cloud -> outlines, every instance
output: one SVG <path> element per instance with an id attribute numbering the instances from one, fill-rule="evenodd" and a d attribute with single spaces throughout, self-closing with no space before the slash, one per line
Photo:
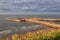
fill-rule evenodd
<path id="1" fill-rule="evenodd" d="M 38 0 L 17 0 L 14 2 L 20 2 L 18 3 L 23 2 L 34 2 Z"/>
<path id="2" fill-rule="evenodd" d="M 1 0 L 0 3 L 0 10 L 5 11 L 60 11 L 60 0 Z"/>

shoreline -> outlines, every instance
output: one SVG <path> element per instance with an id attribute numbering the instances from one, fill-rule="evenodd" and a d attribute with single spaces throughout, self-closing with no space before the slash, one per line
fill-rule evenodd
<path id="1" fill-rule="evenodd" d="M 26 32 L 27 31 L 20 33 L 21 32 L 9 34 L 2 37 L 0 37 L 0 40 L 7 40 L 5 39 L 13 40 L 11 38 L 13 34 L 18 34 L 20 36 L 26 35 L 26 33 L 33 32 L 41 31 L 46 32 L 51 30 L 52 29 L 54 28 L 45 28 L 47 29 L 41 29 L 43 30 L 37 29 L 39 30 L 34 30 Z M 54 29 L 54 30 L 55 30 L 56 29 Z"/>

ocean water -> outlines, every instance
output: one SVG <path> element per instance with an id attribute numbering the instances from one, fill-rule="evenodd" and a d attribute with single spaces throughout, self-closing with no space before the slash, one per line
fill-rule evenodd
<path id="1" fill-rule="evenodd" d="M 33 17 L 40 18 L 60 18 L 60 15 L 58 14 L 27 14 L 29 15 L 25 14 L 0 14 L 0 33 L 2 31 L 3 32 L 7 30 L 13 30 L 18 31 L 16 30 L 20 31 L 24 31 L 22 32 L 26 31 L 30 31 L 34 30 L 43 29 L 46 27 L 38 25 L 37 24 L 31 23 L 25 22 L 27 23 L 23 22 L 14 22 L 6 20 L 4 19 L 8 17 L 17 18 L 25 18 L 23 17 L 31 18 L 35 18 Z M 56 22 L 54 23 L 60 24 L 60 22 Z M 9 32 L 8 31 L 8 33 L 9 33 Z"/>
<path id="2" fill-rule="evenodd" d="M 60 15 L 58 14 L 55 15 L 53 14 L 54 15 L 50 14 L 51 15 L 45 14 L 39 14 L 35 15 L 31 14 L 30 16 L 30 14 L 28 15 L 24 14 L 26 15 L 17 14 L 13 14 L 7 15 L 2 14 L 1 16 L 0 14 L 0 30 L 9 28 L 13 27 L 12 28 L 16 27 L 16 28 L 24 26 L 28 26 L 35 25 L 37 24 L 29 23 L 20 22 L 16 23 L 18 22 L 13 22 L 5 20 L 5 18 L 9 17 L 16 18 L 25 18 L 23 17 L 31 18 L 35 18 L 33 17 L 40 18 L 60 18 Z"/>

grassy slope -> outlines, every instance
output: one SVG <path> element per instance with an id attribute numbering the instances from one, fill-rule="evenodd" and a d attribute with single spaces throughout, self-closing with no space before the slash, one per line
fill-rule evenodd
<path id="1" fill-rule="evenodd" d="M 44 29 L 44 31 L 40 30 L 33 32 L 29 32 L 24 35 L 23 35 L 19 38 L 22 40 L 60 40 L 60 29 L 54 30 L 53 29 L 46 32 Z"/>
<path id="2" fill-rule="evenodd" d="M 17 34 L 15 34 L 9 37 L 8 35 L 7 38 L 3 39 L 0 40 L 60 40 L 60 29 L 49 29 L 51 30 L 47 29 L 49 30 L 40 30 L 29 32 L 26 33 L 21 35 Z"/>

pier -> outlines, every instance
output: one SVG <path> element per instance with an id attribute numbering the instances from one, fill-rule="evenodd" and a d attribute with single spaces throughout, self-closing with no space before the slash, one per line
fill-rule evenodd
<path id="1" fill-rule="evenodd" d="M 29 18 L 34 20 L 45 21 L 56 22 L 60 22 L 60 19 L 58 18 Z"/>
<path id="2" fill-rule="evenodd" d="M 60 28 L 60 25 L 55 23 L 47 22 L 48 21 L 53 21 L 51 22 L 60 21 L 60 19 L 53 19 L 41 18 L 6 18 L 6 20 L 18 22 L 28 22 L 40 25 L 53 28 Z"/>

